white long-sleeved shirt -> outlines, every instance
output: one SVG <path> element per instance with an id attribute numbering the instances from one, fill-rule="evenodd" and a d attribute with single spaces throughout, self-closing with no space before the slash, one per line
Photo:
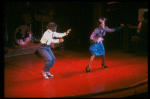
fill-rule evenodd
<path id="1" fill-rule="evenodd" d="M 45 31 L 40 41 L 42 44 L 50 45 L 52 41 L 54 43 L 59 43 L 59 39 L 52 39 L 55 37 L 59 37 L 59 38 L 63 37 L 67 35 L 66 32 L 62 33 L 53 32 L 49 29 L 46 30 L 48 31 Z"/>

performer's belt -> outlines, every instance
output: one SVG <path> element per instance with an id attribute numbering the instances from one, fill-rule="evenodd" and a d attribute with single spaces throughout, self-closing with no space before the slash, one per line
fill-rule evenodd
<path id="1" fill-rule="evenodd" d="M 96 42 L 96 44 L 99 44 L 103 42 L 101 42 Z"/>
<path id="2" fill-rule="evenodd" d="M 93 44 L 98 44 L 102 43 L 102 41 L 100 42 L 96 42 L 93 40 L 91 40 L 90 43 Z"/>
<path id="3" fill-rule="evenodd" d="M 41 41 L 39 44 L 42 46 L 46 46 L 46 44 L 42 44 Z"/>

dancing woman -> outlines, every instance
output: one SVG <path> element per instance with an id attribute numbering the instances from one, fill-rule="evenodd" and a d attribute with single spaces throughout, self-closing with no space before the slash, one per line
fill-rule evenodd
<path id="1" fill-rule="evenodd" d="M 106 32 L 114 32 L 120 30 L 123 26 L 124 28 L 124 24 L 122 24 L 118 27 L 117 27 L 114 29 L 110 29 L 106 26 L 105 25 L 105 21 L 108 19 L 104 18 L 101 17 L 97 23 L 99 27 L 94 30 L 90 37 L 91 45 L 89 49 L 91 54 L 92 54 L 92 55 L 89 62 L 88 66 L 86 68 L 86 72 L 88 72 L 89 74 L 90 70 L 89 69 L 91 64 L 95 57 L 96 56 L 102 56 L 102 67 L 107 68 L 109 67 L 105 65 L 105 51 L 103 43 L 104 38 L 103 40 L 104 35 L 105 37 Z"/>

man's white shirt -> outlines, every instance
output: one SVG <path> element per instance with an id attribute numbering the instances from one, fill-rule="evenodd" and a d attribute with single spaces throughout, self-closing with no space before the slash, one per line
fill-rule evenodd
<path id="1" fill-rule="evenodd" d="M 50 45 L 52 42 L 55 43 L 59 43 L 59 39 L 52 39 L 55 37 L 59 37 L 59 38 L 63 37 L 67 35 L 65 31 L 64 33 L 53 32 L 49 29 L 46 30 L 48 31 L 45 31 L 40 41 L 42 44 Z"/>

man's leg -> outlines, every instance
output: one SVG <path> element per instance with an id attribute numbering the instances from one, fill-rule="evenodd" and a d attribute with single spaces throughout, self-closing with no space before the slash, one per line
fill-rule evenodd
<path id="1" fill-rule="evenodd" d="M 48 76 L 53 77 L 55 75 L 52 75 L 49 71 L 51 67 L 52 69 L 54 62 L 55 64 L 55 57 L 51 49 L 49 49 L 48 52 L 51 57 L 51 62 L 49 68 L 48 66 L 48 71 L 46 72 Z"/>
<path id="2" fill-rule="evenodd" d="M 38 50 L 42 56 L 43 56 L 45 61 L 46 61 L 45 66 L 43 69 L 44 72 L 42 72 L 43 76 L 47 79 L 49 79 L 48 76 L 48 74 L 46 73 L 48 73 L 50 68 L 53 67 L 54 60 L 53 59 L 49 52 L 49 49 L 42 47 L 43 48 L 38 48 Z M 53 75 L 52 74 L 52 76 L 53 76 Z"/>
<path id="3" fill-rule="evenodd" d="M 41 49 L 39 49 L 40 54 L 44 57 L 45 62 L 46 60 L 45 67 L 42 69 L 46 72 L 48 72 L 50 67 L 51 67 L 52 63 L 52 59 L 53 60 L 47 49 L 43 48 Z"/>

